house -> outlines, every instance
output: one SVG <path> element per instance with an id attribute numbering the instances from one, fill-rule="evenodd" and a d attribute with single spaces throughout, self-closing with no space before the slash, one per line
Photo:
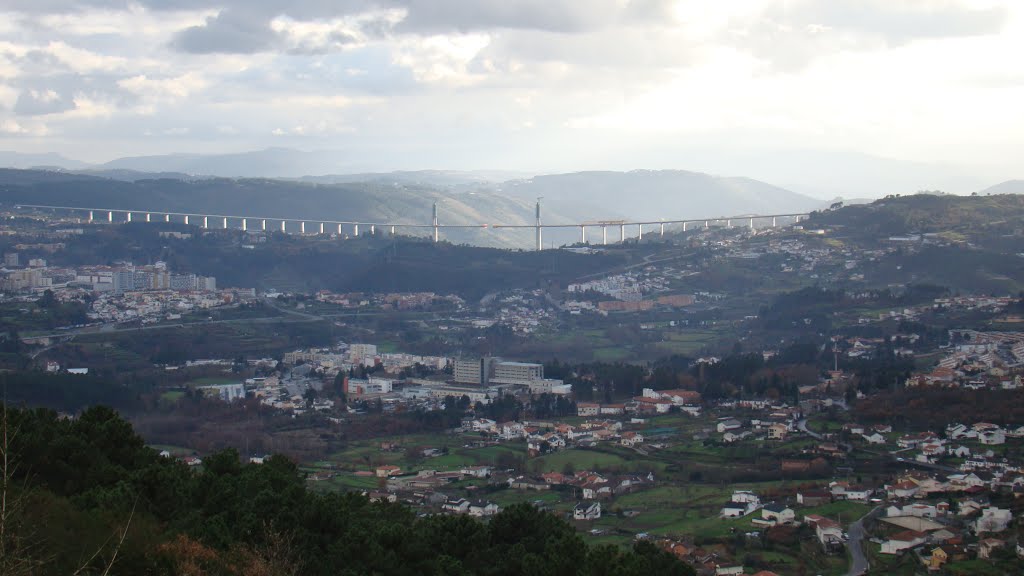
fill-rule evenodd
<path id="1" fill-rule="evenodd" d="M 913 530 L 905 530 L 894 534 L 881 544 L 880 552 L 884 554 L 896 554 L 904 550 L 910 549 L 925 543 L 927 537 L 925 533 Z"/>
<path id="2" fill-rule="evenodd" d="M 861 435 L 863 439 L 870 444 L 885 444 L 886 438 L 881 434 L 877 432 L 873 432 L 870 434 Z"/>
<path id="3" fill-rule="evenodd" d="M 901 448 L 914 448 L 923 443 L 933 441 L 937 439 L 934 433 L 928 432 L 923 432 L 921 433 L 904 435 L 897 440 L 897 445 Z"/>
<path id="4" fill-rule="evenodd" d="M 461 499 L 447 501 L 442 507 L 443 510 L 449 512 L 463 514 L 468 512 L 470 507 L 470 502 L 460 498 Z"/>
<path id="5" fill-rule="evenodd" d="M 468 467 L 463 467 L 460 471 L 461 475 L 479 478 L 486 478 L 490 476 L 492 468 L 488 466 L 470 466 Z"/>
<path id="6" fill-rule="evenodd" d="M 784 440 L 788 431 L 788 427 L 784 424 L 780 423 L 776 423 L 768 426 L 768 440 Z"/>
<path id="7" fill-rule="evenodd" d="M 381 491 L 372 491 L 367 494 L 368 499 L 369 497 L 370 502 L 385 502 L 393 503 L 397 501 L 397 495 L 393 493 Z"/>
<path id="8" fill-rule="evenodd" d="M 595 520 L 601 518 L 601 506 L 599 502 L 591 502 L 587 503 L 580 503 L 575 506 L 573 512 L 573 518 L 576 520 Z"/>
<path id="9" fill-rule="evenodd" d="M 812 507 L 826 504 L 831 502 L 831 496 L 827 491 L 821 490 L 804 490 L 797 493 L 797 502 L 802 505 Z"/>
<path id="10" fill-rule="evenodd" d="M 819 515 L 806 515 L 804 518 L 805 522 L 814 527 L 816 536 L 822 546 L 828 551 L 840 551 L 843 547 L 843 535 L 841 527 L 837 522 Z"/>
<path id="11" fill-rule="evenodd" d="M 582 402 L 577 404 L 577 415 L 583 417 L 595 416 L 599 415 L 601 407 L 600 404 L 594 403 L 584 403 Z"/>
<path id="12" fill-rule="evenodd" d="M 480 501 L 474 501 L 476 502 L 470 503 L 468 511 L 469 515 L 477 517 L 492 516 L 498 513 L 500 509 L 495 503 Z"/>
<path id="13" fill-rule="evenodd" d="M 927 563 L 929 570 L 936 571 L 949 561 L 949 554 L 940 547 L 937 547 L 932 550 L 931 555 L 928 559 Z"/>
<path id="14" fill-rule="evenodd" d="M 169 451 L 165 449 L 166 450 L 162 450 L 159 454 L 160 457 L 165 458 L 169 458 L 171 457 L 171 453 Z"/>
<path id="15" fill-rule="evenodd" d="M 400 467 L 393 465 L 380 465 L 375 470 L 375 475 L 379 478 L 385 478 L 393 476 L 396 476 L 400 474 Z"/>
<path id="16" fill-rule="evenodd" d="M 741 565 L 719 565 L 715 567 L 715 576 L 742 576 L 744 573 L 744 567 Z"/>
<path id="17" fill-rule="evenodd" d="M 732 430 L 739 429 L 742 425 L 738 420 L 732 419 L 727 419 L 722 421 L 717 424 L 717 432 L 722 433 Z"/>
<path id="18" fill-rule="evenodd" d="M 631 447 L 637 444 L 641 444 L 644 442 L 644 438 L 642 434 L 638 432 L 630 431 L 622 433 L 621 437 L 620 442 L 623 446 Z"/>
<path id="19" fill-rule="evenodd" d="M 889 498 L 911 498 L 916 495 L 919 489 L 917 484 L 909 480 L 905 480 L 893 485 L 886 485 L 886 491 Z"/>
<path id="20" fill-rule="evenodd" d="M 978 434 L 978 439 L 981 444 L 988 445 L 1001 445 L 1006 443 L 1006 435 L 1004 431 L 1000 429 L 996 429 L 994 430 L 987 430 Z"/>
<path id="21" fill-rule="evenodd" d="M 731 500 L 724 505 L 720 512 L 720 516 L 724 518 L 732 518 L 745 516 L 757 510 L 761 506 L 760 499 L 750 491 L 735 491 L 732 496 Z"/>
<path id="22" fill-rule="evenodd" d="M 601 405 L 599 411 L 601 415 L 620 415 L 625 413 L 625 404 L 605 404 Z"/>
<path id="23" fill-rule="evenodd" d="M 979 534 L 987 532 L 1001 532 L 1007 529 L 1012 519 L 1012 512 L 1007 509 L 1001 509 L 997 507 L 989 507 L 982 510 L 981 515 L 975 523 L 975 532 Z"/>
<path id="24" fill-rule="evenodd" d="M 992 552 L 1005 546 L 1006 542 L 1002 540 L 994 538 L 986 538 L 979 541 L 978 546 L 978 557 L 984 559 L 990 559 Z"/>
<path id="25" fill-rule="evenodd" d="M 771 521 L 777 524 L 787 524 L 795 521 L 795 514 L 793 510 L 784 504 L 778 503 L 772 503 L 764 506 L 762 510 L 762 519 Z"/>

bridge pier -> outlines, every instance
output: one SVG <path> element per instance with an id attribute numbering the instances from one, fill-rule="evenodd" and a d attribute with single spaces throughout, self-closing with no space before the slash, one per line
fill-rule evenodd
<path id="1" fill-rule="evenodd" d="M 89 223 L 93 223 L 94 219 L 94 215 L 93 211 L 90 210 L 88 213 L 88 221 Z"/>
<path id="2" fill-rule="evenodd" d="M 607 240 L 607 226 L 602 226 L 602 243 L 603 245 L 607 245 L 608 241 Z"/>
<path id="3" fill-rule="evenodd" d="M 752 218 L 750 218 L 749 223 L 749 227 L 752 231 L 754 228 L 754 219 Z"/>
<path id="4" fill-rule="evenodd" d="M 150 213 L 146 213 L 145 217 L 145 221 L 147 222 L 151 222 L 151 215 Z"/>
<path id="5" fill-rule="evenodd" d="M 189 215 L 185 215 L 184 218 L 184 224 L 189 225 Z"/>
<path id="6" fill-rule="evenodd" d="M 286 233 L 286 221 L 282 220 L 280 223 L 280 230 L 282 233 Z"/>
<path id="7" fill-rule="evenodd" d="M 325 230 L 325 224 L 321 222 L 319 225 L 319 234 L 322 235 L 324 234 Z"/>
<path id="8" fill-rule="evenodd" d="M 228 228 L 228 221 L 227 217 L 224 217 L 223 220 L 222 225 L 223 223 L 223 228 L 226 229 Z"/>
<path id="9" fill-rule="evenodd" d="M 704 227 L 706 229 L 710 228 L 709 227 L 709 221 L 707 220 L 705 220 Z"/>
<path id="10" fill-rule="evenodd" d="M 731 219 L 727 219 L 726 222 L 726 228 L 731 228 Z"/>
<path id="11" fill-rule="evenodd" d="M 643 231 L 642 228 L 642 224 L 638 224 L 638 237 L 637 235 L 638 242 L 643 239 L 642 238 Z"/>
<path id="12" fill-rule="evenodd" d="M 241 221 L 241 227 L 242 231 L 247 231 L 247 219 L 243 218 Z"/>
<path id="13" fill-rule="evenodd" d="M 433 237 L 433 242 L 436 243 L 439 241 L 439 234 L 438 217 L 437 204 L 435 201 L 432 206 L 432 215 Z"/>
<path id="14" fill-rule="evenodd" d="M 666 224 L 662 223 L 660 225 L 660 236 L 662 236 L 663 238 L 665 231 L 665 225 Z"/>
<path id="15" fill-rule="evenodd" d="M 624 224 L 620 224 L 620 243 L 624 243 L 625 237 L 625 226 Z"/>
<path id="16" fill-rule="evenodd" d="M 303 221 L 301 222 L 300 223 L 300 234 L 305 234 L 306 230 L 305 229 L 305 222 Z"/>
<path id="17" fill-rule="evenodd" d="M 266 219 L 261 219 L 261 229 L 262 231 L 266 231 L 267 229 L 267 223 Z"/>
<path id="18" fill-rule="evenodd" d="M 353 236 L 358 238 L 359 234 L 359 224 L 355 222 L 353 229 Z"/>
<path id="19" fill-rule="evenodd" d="M 337 233 L 339 237 L 343 237 L 343 228 L 341 223 L 338 223 L 337 226 Z"/>
<path id="20" fill-rule="evenodd" d="M 126 212 L 126 219 L 125 221 L 130 223 L 132 220 L 132 213 L 130 212 Z"/>
<path id="21" fill-rule="evenodd" d="M 204 216 L 203 219 L 203 223 L 202 227 L 204 228 L 208 228 L 208 223 L 209 218 L 208 216 Z"/>
<path id="22" fill-rule="evenodd" d="M 371 224 L 370 229 L 370 234 L 371 236 L 375 235 L 375 225 Z"/>
<path id="23" fill-rule="evenodd" d="M 113 213 L 112 211 L 108 211 L 108 223 L 112 223 L 113 221 Z"/>
<path id="24" fill-rule="evenodd" d="M 395 225 L 391 225 L 390 230 L 390 234 L 393 238 L 395 235 L 396 228 Z"/>
<path id="25" fill-rule="evenodd" d="M 165 222 L 170 222 L 170 214 L 165 214 Z"/>
<path id="26" fill-rule="evenodd" d="M 687 222 L 684 221 L 682 224 L 682 231 L 685 232 L 686 232 L 687 228 Z"/>
<path id="27" fill-rule="evenodd" d="M 586 244 L 586 227 L 584 226 L 580 226 L 581 232 L 581 244 Z"/>
<path id="28" fill-rule="evenodd" d="M 772 219 L 772 226 L 773 228 L 777 227 L 777 221 L 776 217 L 773 216 Z"/>

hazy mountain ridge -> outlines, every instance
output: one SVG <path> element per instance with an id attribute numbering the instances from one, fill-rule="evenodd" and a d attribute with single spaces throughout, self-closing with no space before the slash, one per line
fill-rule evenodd
<path id="1" fill-rule="evenodd" d="M 651 221 L 726 216 L 809 211 L 821 207 L 822 201 L 752 179 L 739 177 L 721 177 L 703 173 L 678 170 L 636 170 L 628 172 L 583 172 L 538 176 L 531 179 L 507 182 L 500 189 L 511 196 L 525 200 L 543 197 L 544 206 L 558 211 L 578 214 L 581 220 L 620 218 Z"/>
<path id="2" fill-rule="evenodd" d="M 1024 194 L 1024 180 L 1020 179 L 1013 179 L 995 185 L 982 190 L 978 193 L 983 195 L 992 194 Z"/>

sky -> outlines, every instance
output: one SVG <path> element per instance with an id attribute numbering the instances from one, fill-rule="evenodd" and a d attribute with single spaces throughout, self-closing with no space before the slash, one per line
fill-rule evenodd
<path id="1" fill-rule="evenodd" d="M 827 167 L 816 159 L 869 157 L 969 175 L 977 180 L 1023 177 L 1024 111 L 1024 2 L 977 0 L 4 0 L 0 5 L 0 150 L 52 152 L 91 162 L 148 154 L 234 152 L 272 147 L 336 151 L 352 165 L 378 169 L 479 168 L 539 171 L 651 168 L 702 169 L 739 175 L 771 173 L 774 159 L 786 154 L 782 172 Z"/>

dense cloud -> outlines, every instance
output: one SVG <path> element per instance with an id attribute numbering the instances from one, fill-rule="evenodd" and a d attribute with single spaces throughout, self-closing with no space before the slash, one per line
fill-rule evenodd
<path id="1" fill-rule="evenodd" d="M 382 167 L 413 167 L 413 161 L 453 166 L 546 167 L 658 166 L 701 169 L 676 153 L 682 147 L 839 148 L 899 158 L 1014 162 L 1009 151 L 1024 146 L 1024 114 L 1017 103 L 1024 97 L 1024 7 L 1009 0 L 647 0 L 8 0 L 0 5 L 0 146 L 87 155 L 260 148 L 268 146 L 362 150 Z"/>

